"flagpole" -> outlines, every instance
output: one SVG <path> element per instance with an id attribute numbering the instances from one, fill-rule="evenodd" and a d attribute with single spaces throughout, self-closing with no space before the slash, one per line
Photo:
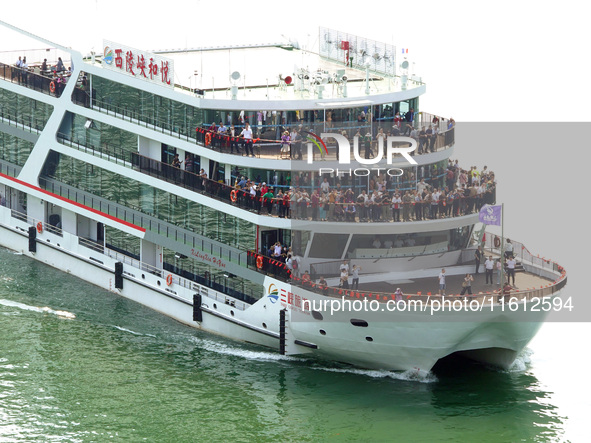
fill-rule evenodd
<path id="1" fill-rule="evenodd" d="M 502 293 L 502 289 L 504 286 L 504 263 L 503 259 L 504 255 L 504 246 L 505 242 L 504 233 L 504 203 L 502 203 L 501 206 L 501 226 L 502 230 L 501 237 L 502 241 L 501 242 L 501 255 L 500 259 L 501 267 L 501 278 L 500 282 L 501 286 L 500 290 Z"/>

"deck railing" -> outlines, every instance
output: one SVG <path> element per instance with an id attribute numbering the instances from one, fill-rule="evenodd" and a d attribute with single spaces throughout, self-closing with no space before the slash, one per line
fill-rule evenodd
<path id="1" fill-rule="evenodd" d="M 245 210 L 259 214 L 285 218 L 305 220 L 320 220 L 321 203 L 315 204 L 309 199 L 292 205 L 291 199 L 274 198 L 268 199 L 258 195 L 253 195 L 247 190 L 238 189 L 225 183 L 200 176 L 197 172 L 182 169 L 121 148 L 105 146 L 101 147 L 87 146 L 77 141 L 71 141 L 65 134 L 58 134 L 58 141 L 77 150 L 135 169 L 145 174 L 153 176 L 189 190 L 203 194 L 220 201 L 231 204 Z M 403 219 L 405 204 L 408 208 L 410 220 L 433 218 L 435 212 L 437 218 L 445 218 L 471 214 L 478 211 L 482 204 L 495 204 L 496 192 L 494 186 L 480 198 L 463 197 L 457 198 L 448 196 L 440 201 L 435 210 L 429 202 L 423 201 L 418 203 L 412 202 L 400 205 L 400 220 Z M 332 219 L 327 218 L 328 221 L 337 222 L 389 221 L 394 220 L 394 214 L 391 209 L 393 203 L 373 203 L 369 206 L 352 201 L 341 201 L 334 204 L 334 211 L 330 212 L 330 204 L 322 205 L 328 207 L 327 213 Z M 343 192 L 350 188 L 343 186 Z"/>
<path id="2" fill-rule="evenodd" d="M 95 196 L 89 193 L 44 177 L 40 177 L 39 182 L 41 187 L 53 193 L 130 223 L 188 246 L 195 249 L 242 266 L 247 266 L 246 253 L 234 248 L 206 238 L 198 234 L 189 232 L 170 223 L 160 221 L 156 217 L 142 213 L 140 208 L 133 208 L 116 203 L 110 202 L 106 199 Z"/>
<path id="3" fill-rule="evenodd" d="M 60 97 L 65 87 L 66 82 L 61 80 L 55 79 L 30 70 L 21 69 L 11 65 L 0 63 L 0 78 L 10 82 L 15 83 L 40 92 L 58 97 Z"/>
<path id="4" fill-rule="evenodd" d="M 206 143 L 206 136 L 209 123 L 197 128 L 190 128 L 140 112 L 135 108 L 116 106 L 95 96 L 91 100 L 88 91 L 77 88 L 73 94 L 72 99 L 75 104 L 90 108 L 98 112 L 118 118 L 191 143 L 198 143 L 202 147 L 231 154 L 232 138 L 224 136 L 218 137 L 216 133 L 212 133 L 213 137 L 212 143 Z M 279 156 L 280 137 L 282 132 L 303 125 L 306 129 L 319 135 L 324 132 L 342 134 L 343 130 L 351 140 L 358 130 L 364 135 L 370 130 L 375 137 L 381 127 L 387 134 L 393 128 L 393 119 L 381 119 L 374 122 L 365 122 L 361 124 L 357 121 L 337 122 L 331 123 L 328 127 L 325 122 L 293 122 L 285 124 L 257 125 L 251 125 L 258 140 L 253 146 L 259 157 L 262 155 Z M 450 148 L 455 142 L 454 128 L 448 128 L 443 124 L 444 118 L 438 117 L 440 123 L 436 124 L 440 130 L 432 145 L 433 151 Z M 434 115 L 426 113 L 418 113 L 413 125 L 418 130 L 422 126 L 429 126 Z M 236 135 L 240 134 L 244 125 L 236 125 Z M 302 149 L 303 160 L 307 159 L 306 149 Z M 407 122 L 402 122 L 401 131 L 405 130 Z M 242 140 L 235 136 L 235 140 L 241 146 Z"/>
<path id="5" fill-rule="evenodd" d="M 226 294 L 222 291 L 215 289 L 210 286 L 218 286 L 220 289 L 224 286 L 208 278 L 201 277 L 204 283 L 208 282 L 210 287 L 190 279 L 181 276 L 173 272 L 158 268 L 118 251 L 106 247 L 103 242 L 83 237 L 78 237 L 78 244 L 86 248 L 114 259 L 140 271 L 145 271 L 164 279 L 170 274 L 172 279 L 170 285 L 165 285 L 174 288 L 174 285 L 182 287 L 209 297 L 242 310 L 244 310 L 257 300 L 253 297 L 228 287 L 228 291 L 232 294 Z M 40 234 L 45 230 L 56 235 L 63 236 L 62 228 L 58 228 L 26 214 L 15 210 L 11 210 L 11 216 L 31 226 L 36 226 Z M 102 263 L 103 262 L 95 257 L 90 256 L 89 259 Z M 123 271 L 134 278 L 140 278 L 134 274 Z M 72 235 L 76 235 L 76 233 L 68 232 Z"/>
<path id="6" fill-rule="evenodd" d="M 521 302 L 550 296 L 560 290 L 566 285 L 567 279 L 566 272 L 563 267 L 547 259 L 534 256 L 519 242 L 513 243 L 523 249 L 525 260 L 529 261 L 535 269 L 550 271 L 554 278 L 553 282 L 548 279 L 546 284 L 539 287 L 520 289 L 512 289 L 507 293 L 496 291 L 479 292 L 472 295 L 460 296 L 459 294 L 443 296 L 429 292 L 419 292 L 415 294 L 404 294 L 401 301 L 416 300 L 424 304 L 435 301 L 450 300 L 455 300 L 461 297 L 466 300 L 477 299 L 480 303 L 492 302 L 496 303 L 512 301 Z M 397 300 L 395 294 L 386 292 L 352 290 L 324 285 L 319 285 L 313 281 L 306 281 L 292 274 L 291 283 L 310 291 L 337 298 L 344 297 L 354 299 L 374 299 L 380 302 L 387 302 L 391 300 Z M 495 237 L 490 235 L 492 243 Z"/>

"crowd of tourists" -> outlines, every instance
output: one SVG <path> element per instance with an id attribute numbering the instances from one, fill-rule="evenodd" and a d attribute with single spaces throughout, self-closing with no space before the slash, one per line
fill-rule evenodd
<path id="1" fill-rule="evenodd" d="M 379 180 L 371 180 L 367 189 L 355 193 L 352 188 L 342 186 L 338 180 L 325 178 L 318 188 L 310 189 L 305 187 L 295 186 L 284 189 L 253 180 L 241 175 L 237 180 L 234 187 L 236 191 L 235 198 L 240 205 L 264 214 L 285 218 L 308 220 L 353 222 L 393 222 L 433 219 L 460 216 L 478 211 L 484 204 L 492 204 L 495 200 L 495 175 L 485 167 L 480 171 L 473 165 L 469 170 L 459 167 L 457 162 L 450 161 L 442 184 L 429 184 L 423 179 L 417 182 L 413 189 L 400 189 L 391 185 L 386 178 Z"/>

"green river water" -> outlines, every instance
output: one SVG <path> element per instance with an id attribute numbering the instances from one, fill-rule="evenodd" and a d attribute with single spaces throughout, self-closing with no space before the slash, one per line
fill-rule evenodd
<path id="1" fill-rule="evenodd" d="M 510 372 L 488 369 L 465 362 L 448 363 L 426 378 L 418 379 L 409 374 L 362 370 L 320 361 L 283 357 L 272 351 L 219 338 L 187 327 L 162 315 L 23 256 L 1 248 L 0 259 L 0 441 L 330 441 L 542 441 L 563 439 L 568 418 L 552 402 L 552 394 L 536 376 L 535 368 L 526 352 Z"/>

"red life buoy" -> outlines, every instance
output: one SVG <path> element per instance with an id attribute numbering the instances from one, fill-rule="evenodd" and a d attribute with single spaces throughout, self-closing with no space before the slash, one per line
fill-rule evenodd
<path id="1" fill-rule="evenodd" d="M 38 222 L 36 226 L 37 231 L 38 233 L 42 233 L 43 229 L 43 227 L 42 222 Z"/>
<path id="2" fill-rule="evenodd" d="M 499 248 L 501 244 L 501 242 L 500 238 L 501 237 L 495 236 L 494 240 L 494 244 L 495 248 Z"/>
<path id="3" fill-rule="evenodd" d="M 207 132 L 205 136 L 205 146 L 209 146 L 211 143 L 212 136 L 210 132 Z"/>
<path id="4" fill-rule="evenodd" d="M 258 269 L 262 269 L 263 265 L 263 257 L 260 255 L 258 255 L 256 261 L 256 265 Z"/>
<path id="5" fill-rule="evenodd" d="M 53 81 L 51 81 L 49 85 L 49 88 L 51 93 L 55 93 L 56 87 L 55 82 Z"/>
<path id="6" fill-rule="evenodd" d="M 166 282 L 169 287 L 171 285 L 173 281 L 172 274 L 168 274 L 166 278 Z"/>
<path id="7" fill-rule="evenodd" d="M 236 202 L 237 200 L 237 192 L 236 190 L 232 190 L 230 194 L 230 197 L 232 202 Z"/>

